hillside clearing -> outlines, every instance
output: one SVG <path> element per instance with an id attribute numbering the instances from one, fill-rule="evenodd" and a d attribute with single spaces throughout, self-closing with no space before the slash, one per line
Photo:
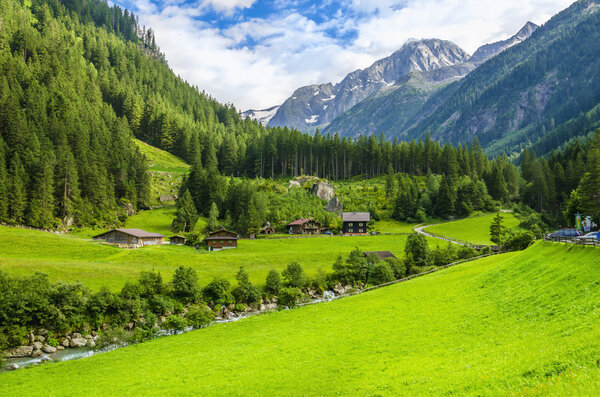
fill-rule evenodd
<path id="1" fill-rule="evenodd" d="M 424 232 L 436 233 L 443 236 L 468 242 L 479 245 L 492 245 L 493 243 L 489 240 L 490 236 L 489 226 L 497 213 L 494 213 L 457 220 L 457 221 L 443 223 L 430 226 L 423 229 Z M 518 226 L 521 221 L 512 213 L 502 213 L 503 221 L 503 225 L 510 229 Z"/>
<path id="2" fill-rule="evenodd" d="M 600 371 L 596 363 L 600 352 L 600 313 L 596 310 L 600 292 L 600 258 L 595 248 L 572 247 L 540 242 L 524 252 L 499 255 L 468 263 L 404 283 L 333 302 L 264 315 L 129 347 L 83 360 L 59 363 L 0 375 L 0 395 L 105 395 L 109 394 L 216 395 L 244 394 L 249 395 L 402 395 L 445 394 L 476 395 L 520 394 L 531 395 L 597 394 L 600 390 Z"/>

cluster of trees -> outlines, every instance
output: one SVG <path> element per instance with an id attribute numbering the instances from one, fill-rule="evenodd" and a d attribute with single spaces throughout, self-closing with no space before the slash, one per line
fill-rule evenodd
<path id="1" fill-rule="evenodd" d="M 28 6 L 13 1 L 1 0 L 2 25 L 0 40 L 0 222 L 23 224 L 43 228 L 53 228 L 62 223 L 94 224 L 118 222 L 125 211 L 119 209 L 121 204 L 128 203 L 135 208 L 147 208 L 149 204 L 150 184 L 145 161 L 131 140 L 131 132 L 127 119 L 118 116 L 102 99 L 102 92 L 97 68 L 85 58 L 86 45 L 79 36 L 71 34 L 75 22 L 66 15 L 62 21 L 53 18 L 47 5 L 38 6 L 34 13 Z M 90 40 L 95 40 L 98 32 L 90 31 Z"/>

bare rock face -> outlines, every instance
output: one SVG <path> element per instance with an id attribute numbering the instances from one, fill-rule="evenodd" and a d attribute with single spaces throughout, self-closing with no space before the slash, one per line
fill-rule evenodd
<path id="1" fill-rule="evenodd" d="M 340 200 L 336 197 L 334 196 L 329 202 L 326 207 L 326 212 L 336 213 L 340 215 L 342 214 L 343 210 L 343 205 Z"/>
<path id="2" fill-rule="evenodd" d="M 4 352 L 5 357 L 9 358 L 13 358 L 30 357 L 34 350 L 34 346 L 20 346 L 8 350 Z"/>
<path id="3" fill-rule="evenodd" d="M 328 201 L 332 199 L 335 195 L 334 189 L 331 185 L 324 182 L 318 182 L 313 185 L 312 192 L 313 196 L 317 196 L 323 200 Z"/>

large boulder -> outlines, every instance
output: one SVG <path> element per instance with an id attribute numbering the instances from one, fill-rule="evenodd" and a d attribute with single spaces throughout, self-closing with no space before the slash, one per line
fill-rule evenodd
<path id="1" fill-rule="evenodd" d="M 49 345 L 44 345 L 41 349 L 44 353 L 51 354 L 56 352 L 57 350 L 57 348 Z"/>
<path id="2" fill-rule="evenodd" d="M 38 350 L 42 348 L 43 344 L 40 342 L 35 342 L 31 345 L 34 347 L 34 350 Z"/>
<path id="3" fill-rule="evenodd" d="M 36 349 L 32 351 L 31 357 L 38 358 L 43 356 L 44 354 L 41 349 Z"/>
<path id="4" fill-rule="evenodd" d="M 70 347 L 77 348 L 84 347 L 87 345 L 88 341 L 87 339 L 79 337 L 80 338 L 72 338 L 70 341 Z"/>
<path id="5" fill-rule="evenodd" d="M 335 193 L 333 187 L 329 184 L 324 182 L 318 182 L 313 185 L 312 192 L 313 196 L 317 196 L 323 200 L 328 201 L 332 199 L 335 195 Z"/>
<path id="6" fill-rule="evenodd" d="M 326 211 L 328 212 L 335 213 L 341 215 L 343 211 L 343 205 L 341 201 L 336 197 L 333 197 L 329 202 L 326 207 Z"/>
<path id="7" fill-rule="evenodd" d="M 288 188 L 297 187 L 295 188 L 300 188 L 301 186 L 300 182 L 292 180 L 289 183 L 289 184 Z"/>
<path id="8" fill-rule="evenodd" d="M 68 348 L 70 344 L 70 343 L 69 339 L 66 338 L 61 341 L 60 340 L 60 345 L 64 348 Z"/>
<path id="9" fill-rule="evenodd" d="M 33 352 L 34 348 L 33 346 L 21 346 L 6 350 L 4 353 L 5 357 L 9 358 L 13 358 L 30 357 Z"/>

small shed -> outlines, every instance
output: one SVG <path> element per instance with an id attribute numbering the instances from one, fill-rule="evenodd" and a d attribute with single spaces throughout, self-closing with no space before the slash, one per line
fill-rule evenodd
<path id="1" fill-rule="evenodd" d="M 367 224 L 370 220 L 370 212 L 343 212 L 343 233 L 347 235 L 363 235 L 367 234 Z"/>
<path id="2" fill-rule="evenodd" d="M 288 224 L 287 226 L 290 234 L 320 234 L 322 230 L 323 226 L 321 223 L 311 218 L 307 219 L 299 219 Z"/>
<path id="3" fill-rule="evenodd" d="M 380 259 L 384 260 L 389 258 L 398 259 L 392 252 L 388 251 L 370 251 L 368 252 L 364 252 L 364 257 L 369 257 L 370 255 L 374 255 L 379 257 Z"/>
<path id="4" fill-rule="evenodd" d="M 186 240 L 185 236 L 180 235 L 176 235 L 171 237 L 170 238 L 170 244 L 179 245 L 184 245 L 186 241 Z"/>
<path id="5" fill-rule="evenodd" d="M 238 237 L 237 233 L 233 232 L 223 229 L 216 231 L 211 233 L 202 241 L 207 244 L 209 251 L 216 251 L 224 249 L 228 249 L 237 248 L 238 242 Z"/>
<path id="6" fill-rule="evenodd" d="M 126 246 L 132 248 L 137 248 L 150 245 L 159 245 L 165 242 L 165 236 L 161 235 L 162 234 L 148 232 L 140 229 L 114 229 L 93 237 L 93 240 L 104 241 L 108 243 Z"/>
<path id="7" fill-rule="evenodd" d="M 274 234 L 274 229 L 270 222 L 266 222 L 268 223 L 261 229 L 259 233 L 261 234 L 268 235 Z"/>

